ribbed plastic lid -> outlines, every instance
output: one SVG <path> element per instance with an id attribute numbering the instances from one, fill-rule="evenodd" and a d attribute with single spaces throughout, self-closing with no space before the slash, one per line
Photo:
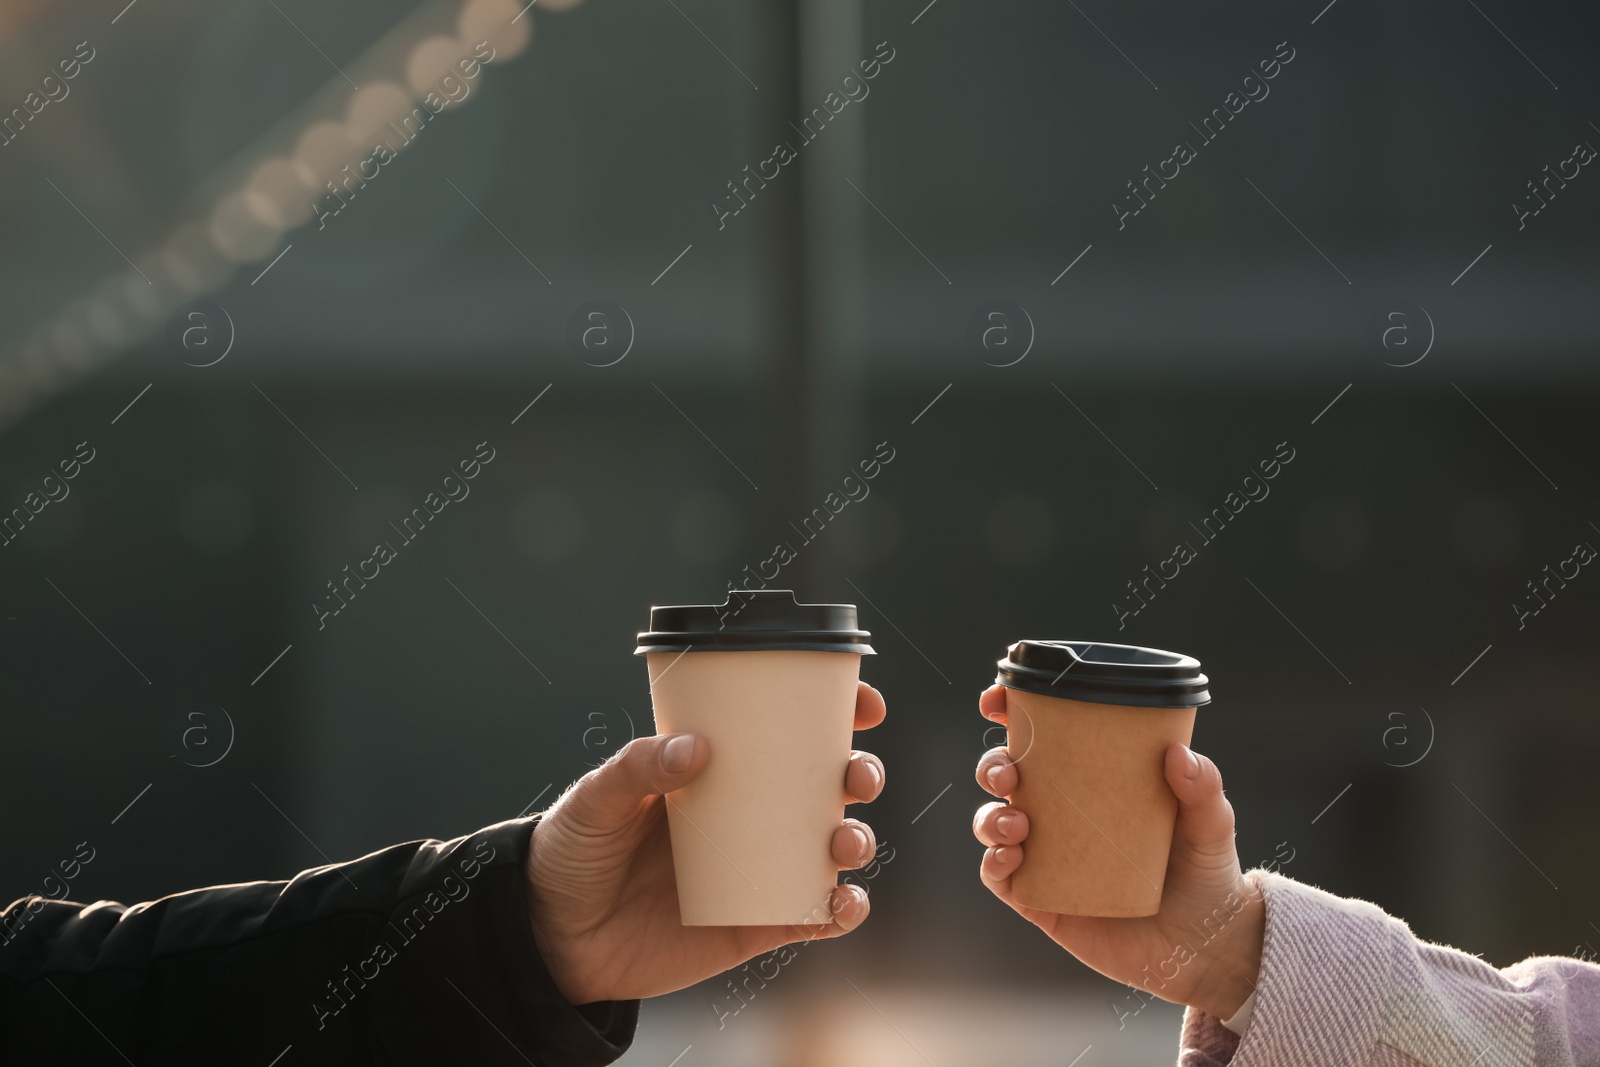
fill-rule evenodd
<path id="1" fill-rule="evenodd" d="M 731 592 L 723 605 L 652 606 L 648 631 L 638 634 L 636 655 L 653 652 L 794 650 L 872 654 L 869 632 L 858 629 L 857 608 L 851 604 L 800 604 L 792 590 L 760 590 Z"/>
<path id="2" fill-rule="evenodd" d="M 1008 647 L 1008 656 L 998 661 L 997 682 L 1013 689 L 1084 702 L 1152 707 L 1196 707 L 1210 703 L 1208 680 L 1196 658 L 1177 653 L 1128 645 L 1080 641 L 1022 640 Z"/>

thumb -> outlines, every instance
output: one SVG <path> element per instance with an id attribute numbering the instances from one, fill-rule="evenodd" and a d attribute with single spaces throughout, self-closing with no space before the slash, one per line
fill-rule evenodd
<path id="1" fill-rule="evenodd" d="M 696 734 L 681 733 L 634 739 L 599 767 L 579 780 L 562 803 L 571 817 L 596 831 L 604 832 L 622 828 L 635 818 L 647 802 L 657 796 L 680 788 L 695 778 L 708 764 L 710 756 L 709 743 Z"/>
<path id="2" fill-rule="evenodd" d="M 1185 850 L 1198 861 L 1224 861 L 1232 865 L 1237 865 L 1234 836 L 1235 820 L 1233 809 L 1224 794 L 1221 774 L 1213 761 L 1181 744 L 1172 744 L 1166 753 L 1165 774 L 1179 804 L 1174 836 L 1174 851 Z"/>

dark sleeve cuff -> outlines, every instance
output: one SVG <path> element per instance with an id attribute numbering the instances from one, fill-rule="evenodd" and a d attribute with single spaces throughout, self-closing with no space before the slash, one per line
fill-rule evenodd
<path id="1" fill-rule="evenodd" d="M 537 819 L 519 819 L 491 826 L 451 845 L 457 854 L 468 850 L 482 862 L 482 872 L 471 882 L 470 895 L 480 898 L 472 908 L 465 901 L 449 905 L 439 917 L 452 919 L 453 930 L 428 930 L 428 936 L 397 953 L 396 963 L 406 969 L 405 981 L 389 988 L 406 992 L 378 1006 L 375 1031 L 385 1036 L 386 1051 L 399 1063 L 467 1062 L 525 1067 L 530 1062 L 557 1067 L 602 1067 L 620 1057 L 630 1046 L 640 1013 L 638 1000 L 573 1006 L 559 992 L 539 952 L 531 929 L 526 871 L 530 838 Z M 396 909 L 399 923 L 420 895 Z"/>
<path id="2" fill-rule="evenodd" d="M 532 929 L 526 872 L 532 832 L 538 818 L 506 822 L 487 831 L 506 838 L 508 851 L 516 856 L 509 868 L 514 889 L 515 907 L 495 911 L 503 927 L 500 950 L 514 968 L 519 964 L 525 973 L 514 978 L 515 987 L 527 989 L 529 1006 L 540 1015 L 539 1030 L 547 1036 L 544 1046 L 569 1058 L 572 1065 L 609 1064 L 630 1048 L 639 1018 L 640 1001 L 609 1001 L 579 1006 L 570 1005 L 557 988 L 537 946 Z"/>

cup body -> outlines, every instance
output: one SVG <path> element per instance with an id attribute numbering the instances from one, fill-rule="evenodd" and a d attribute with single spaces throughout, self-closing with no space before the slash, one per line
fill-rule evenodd
<path id="1" fill-rule="evenodd" d="M 1019 784 L 1009 803 L 1026 813 L 1030 822 L 1023 863 L 1012 878 L 1013 893 L 1018 903 L 1052 912 L 1079 916 L 1142 917 L 1158 913 L 1178 806 L 1164 775 L 1165 752 L 1172 743 L 1190 744 L 1196 712 L 1195 707 L 1143 707 L 1094 703 L 1048 696 L 1007 687 L 1007 753 L 1016 764 Z"/>
<path id="2" fill-rule="evenodd" d="M 844 779 L 852 740 L 860 653 L 781 650 L 651 652 L 646 655 L 657 734 L 694 731 L 709 740 L 710 766 L 690 784 L 666 796 L 681 921 L 685 926 L 729 926 L 828 922 L 829 898 L 839 874 L 831 853 L 831 840 L 844 815 Z"/>

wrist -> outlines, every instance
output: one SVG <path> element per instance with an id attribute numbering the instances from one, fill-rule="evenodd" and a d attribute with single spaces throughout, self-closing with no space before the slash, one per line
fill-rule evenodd
<path id="1" fill-rule="evenodd" d="M 1229 918 L 1198 957 L 1206 961 L 1206 967 L 1185 1000 L 1188 1005 L 1222 1019 L 1231 1018 L 1256 989 L 1260 974 L 1265 922 L 1265 901 L 1259 884 L 1247 877 L 1242 877 L 1239 886 L 1230 894 L 1222 909 Z"/>
<path id="2" fill-rule="evenodd" d="M 529 860 L 526 871 L 527 916 L 537 952 L 556 989 L 568 1003 L 575 1006 L 581 1003 L 582 992 L 576 985 L 557 938 L 551 931 L 547 905 L 536 874 L 540 867 L 535 855 L 538 844 L 539 825 L 535 824 L 529 846 Z"/>

